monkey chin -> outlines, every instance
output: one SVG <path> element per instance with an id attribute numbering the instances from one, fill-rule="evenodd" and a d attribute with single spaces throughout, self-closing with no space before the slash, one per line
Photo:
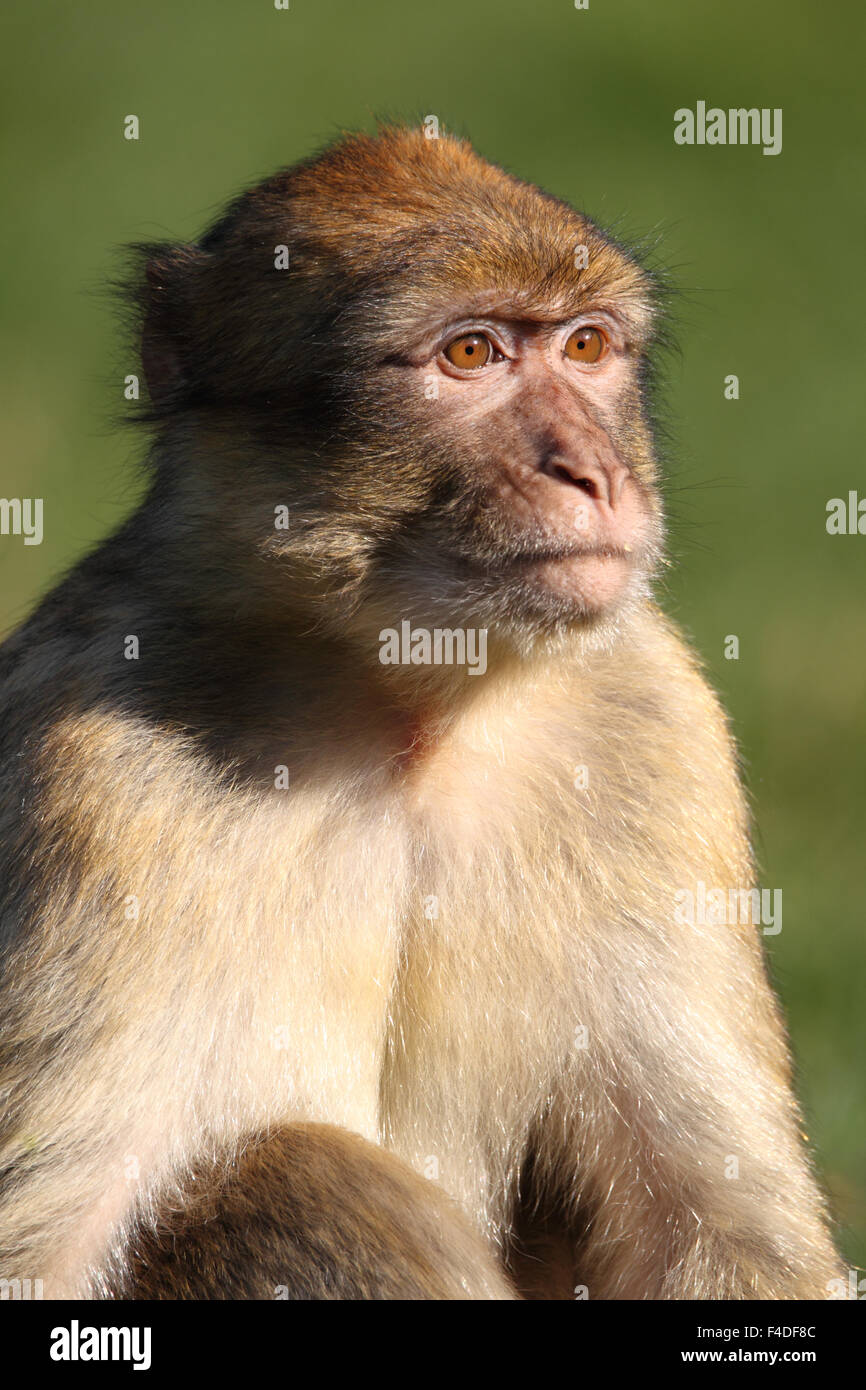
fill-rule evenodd
<path id="1" fill-rule="evenodd" d="M 471 621 L 490 630 L 491 669 L 495 664 L 496 645 L 530 661 L 543 651 L 556 656 L 612 650 L 635 614 L 652 601 L 652 581 L 655 571 L 652 553 L 637 554 L 590 554 L 532 561 L 501 575 L 497 586 L 492 584 L 470 605 Z"/>
<path id="2" fill-rule="evenodd" d="M 575 616 L 584 619 L 598 619 L 619 605 L 633 584 L 634 568 L 627 553 L 616 550 L 599 550 L 556 559 L 539 561 L 528 567 L 525 578 L 528 584 L 538 586 L 555 597 L 574 607 Z"/>

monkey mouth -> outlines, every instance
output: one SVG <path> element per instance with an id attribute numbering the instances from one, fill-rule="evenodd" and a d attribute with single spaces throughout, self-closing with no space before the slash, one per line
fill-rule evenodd
<path id="1" fill-rule="evenodd" d="M 615 559 L 634 563 L 639 557 L 639 551 L 634 547 L 600 543 L 594 545 L 565 547 L 536 551 L 513 558 L 511 563 L 526 566 L 541 564 L 565 562 L 582 559 Z"/>
<path id="2" fill-rule="evenodd" d="M 560 602 L 574 607 L 575 611 L 584 615 L 597 614 L 616 606 L 645 567 L 643 550 L 622 545 L 598 544 L 556 549 L 524 557 L 516 568 L 524 585 L 546 592 Z"/>

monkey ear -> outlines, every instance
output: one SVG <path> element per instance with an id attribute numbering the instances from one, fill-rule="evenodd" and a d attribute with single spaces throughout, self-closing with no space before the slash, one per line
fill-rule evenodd
<path id="1" fill-rule="evenodd" d="M 141 333 L 141 353 L 143 373 L 152 404 L 159 413 L 167 413 L 179 407 L 189 394 L 191 383 L 188 365 L 194 334 L 195 281 L 197 272 L 206 257 L 196 246 L 159 248 L 144 260 L 143 311 Z"/>

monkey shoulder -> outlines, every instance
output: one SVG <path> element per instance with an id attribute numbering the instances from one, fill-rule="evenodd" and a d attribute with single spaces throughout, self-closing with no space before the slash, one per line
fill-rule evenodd
<path id="1" fill-rule="evenodd" d="M 676 623 L 654 606 L 648 607 L 610 651 L 600 653 L 593 666 L 592 678 L 588 683 L 600 717 L 604 711 L 643 738 L 656 737 L 679 746 L 683 754 L 708 750 L 714 758 L 729 762 L 733 747 L 727 716 L 691 644 Z"/>

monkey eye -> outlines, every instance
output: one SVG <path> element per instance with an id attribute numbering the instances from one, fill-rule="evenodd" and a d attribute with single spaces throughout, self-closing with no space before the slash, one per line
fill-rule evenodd
<path id="1" fill-rule="evenodd" d="M 608 337 L 599 328 L 588 326 L 576 330 L 568 339 L 565 345 L 565 355 L 572 360 L 590 364 L 596 363 L 606 355 L 609 345 Z"/>
<path id="2" fill-rule="evenodd" d="M 444 355 L 451 364 L 461 369 L 472 370 L 484 367 L 494 360 L 496 350 L 488 337 L 480 333 L 466 333 L 452 340 L 444 349 Z"/>

